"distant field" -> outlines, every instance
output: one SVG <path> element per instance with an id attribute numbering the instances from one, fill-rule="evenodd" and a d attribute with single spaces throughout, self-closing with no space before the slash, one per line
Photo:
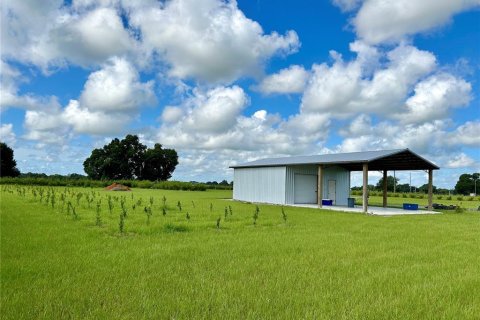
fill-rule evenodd
<path id="1" fill-rule="evenodd" d="M 202 192 L 135 189 L 131 192 L 109 192 L 98 189 L 1 186 L 1 319 L 352 319 L 478 319 L 480 311 L 480 214 L 476 212 L 384 217 L 302 208 L 285 207 L 286 222 L 280 206 L 260 205 L 256 225 L 252 224 L 256 205 L 231 201 L 231 191 L 206 191 Z M 47 189 L 56 191 L 53 203 L 51 190 L 47 201 Z M 166 215 L 163 215 L 163 196 L 166 200 Z M 392 201 L 421 200 L 398 198 Z M 125 209 L 126 219 L 119 218 Z M 112 207 L 110 214 L 108 196 Z"/>

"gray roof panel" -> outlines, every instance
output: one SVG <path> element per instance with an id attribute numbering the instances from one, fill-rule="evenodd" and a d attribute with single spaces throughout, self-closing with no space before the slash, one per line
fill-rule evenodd
<path id="1" fill-rule="evenodd" d="M 261 159 L 237 165 L 231 166 L 231 168 L 265 167 L 270 166 L 302 165 L 309 164 L 333 164 L 366 163 L 381 159 L 390 156 L 394 156 L 398 154 L 406 152 L 423 162 L 427 163 L 427 167 L 431 167 L 438 170 L 438 167 L 417 155 L 408 149 L 395 149 L 393 150 L 386 150 L 370 151 L 345 153 L 327 154 L 307 156 L 297 156 L 277 158 L 271 158 Z"/>

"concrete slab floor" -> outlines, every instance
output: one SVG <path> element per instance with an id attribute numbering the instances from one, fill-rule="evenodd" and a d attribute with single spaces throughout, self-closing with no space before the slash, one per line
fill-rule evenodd
<path id="1" fill-rule="evenodd" d="M 441 214 L 441 212 L 432 211 L 424 210 L 405 210 L 401 208 L 386 208 L 382 207 L 368 206 L 368 214 L 383 216 L 406 215 L 432 214 Z M 344 206 L 327 206 L 323 205 L 321 209 L 328 210 L 347 212 L 363 213 L 363 209 L 362 206 L 356 206 L 352 208 Z M 291 206 L 310 208 L 318 208 L 318 206 L 313 204 L 295 204 Z"/>

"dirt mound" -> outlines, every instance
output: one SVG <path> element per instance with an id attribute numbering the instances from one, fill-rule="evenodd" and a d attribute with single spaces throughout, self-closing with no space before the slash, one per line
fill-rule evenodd
<path id="1" fill-rule="evenodd" d="M 131 191 L 131 189 L 127 186 L 121 184 L 115 183 L 114 183 L 109 186 L 106 187 L 105 190 L 114 191 Z"/>

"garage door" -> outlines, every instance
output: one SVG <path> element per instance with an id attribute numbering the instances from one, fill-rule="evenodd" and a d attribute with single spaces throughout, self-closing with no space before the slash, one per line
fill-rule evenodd
<path id="1" fill-rule="evenodd" d="M 294 203 L 299 204 L 317 204 L 317 175 L 295 174 L 294 181 Z"/>

